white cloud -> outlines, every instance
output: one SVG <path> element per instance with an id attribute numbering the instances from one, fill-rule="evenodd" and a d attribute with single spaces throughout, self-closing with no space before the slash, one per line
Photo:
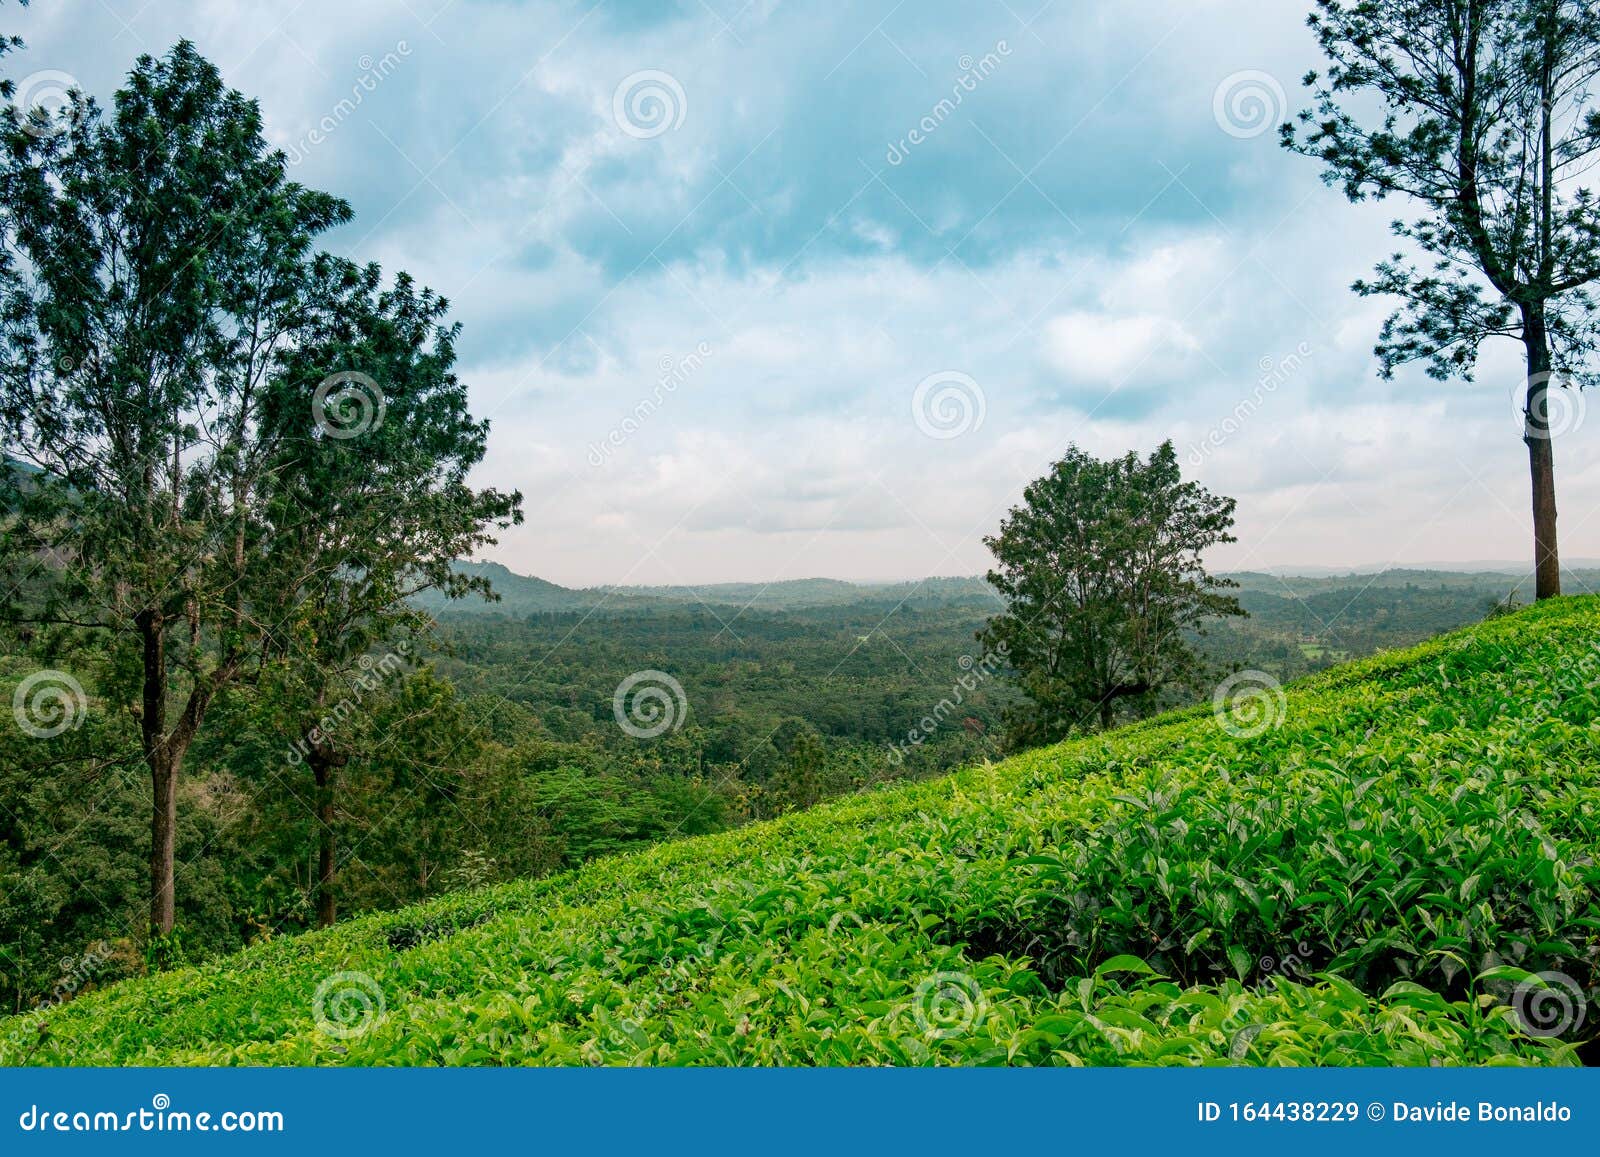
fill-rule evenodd
<path id="1" fill-rule="evenodd" d="M 1525 554 L 1525 457 L 1507 416 L 1516 350 L 1495 350 L 1477 387 L 1432 383 L 1413 371 L 1382 383 L 1369 353 L 1387 305 L 1354 297 L 1347 286 L 1393 245 L 1384 230 L 1395 206 L 1351 207 L 1269 139 L 1234 140 L 1212 122 L 1212 92 L 1224 75 L 1254 68 L 1277 76 L 1293 100 L 1311 48 L 1298 11 L 1273 0 L 1103 0 L 1042 10 L 1025 34 L 1002 6 L 908 6 L 875 37 L 865 10 L 839 5 L 823 15 L 764 0 L 722 26 L 703 5 L 633 16 L 555 2 L 395 0 L 325 8 L 291 25 L 244 0 L 147 6 L 123 24 L 100 0 L 53 0 L 8 12 L 30 46 L 7 61 L 14 75 L 61 67 L 105 99 L 139 51 L 161 52 L 186 34 L 262 105 L 275 139 L 293 141 L 349 91 L 363 54 L 380 57 L 403 38 L 412 54 L 294 174 L 353 200 L 359 216 L 332 244 L 438 287 L 463 323 L 461 375 L 493 428 L 479 483 L 524 490 L 529 518 L 496 553 L 508 566 L 570 584 L 801 577 L 887 578 L 983 570 L 981 538 L 1071 441 L 1103 456 L 1201 440 L 1233 416 L 1272 364 L 1304 345 L 1312 352 L 1196 469 L 1206 484 L 1239 498 L 1239 545 L 1218 558 L 1235 566 Z M 1004 37 L 1015 51 L 955 119 L 893 172 L 881 171 L 882 145 L 946 91 L 956 58 Z M 1600 556 L 1595 418 L 1558 447 L 1565 552 Z M 610 113 L 620 79 L 654 67 L 673 72 L 688 100 L 681 126 L 650 141 L 620 133 Z M 917 382 L 945 371 L 968 375 L 984 394 L 983 428 L 944 441 L 924 435 L 910 413 Z M 641 419 L 664 358 L 681 359 L 705 341 L 711 355 Z"/>
<path id="2" fill-rule="evenodd" d="M 1044 336 L 1045 355 L 1052 366 L 1073 382 L 1115 389 L 1138 382 L 1132 379 L 1141 374 L 1164 377 L 1187 366 L 1200 348 L 1198 340 L 1177 321 L 1152 315 L 1117 316 L 1103 313 L 1079 312 L 1058 316 L 1047 323 Z"/>

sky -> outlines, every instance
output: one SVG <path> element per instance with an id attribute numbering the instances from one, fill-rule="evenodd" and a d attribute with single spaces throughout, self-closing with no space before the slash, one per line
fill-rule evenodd
<path id="1" fill-rule="evenodd" d="M 1515 559 L 1531 555 L 1527 464 L 1514 397 L 1523 377 L 1516 345 L 1489 346 L 1475 383 L 1379 378 L 1371 348 L 1388 307 L 1348 288 L 1394 246 L 1386 227 L 1403 205 L 1352 205 L 1276 141 L 1275 124 L 1304 105 L 1303 75 L 1318 64 L 1300 0 L 701 0 L 630 2 L 36 0 L 4 14 L 28 46 L 7 62 L 22 101 L 47 101 L 72 84 L 107 102 L 137 57 L 189 39 L 262 107 L 271 141 L 287 153 L 295 179 L 347 198 L 356 219 L 323 239 L 330 250 L 411 273 L 447 296 L 463 329 L 458 370 L 492 433 L 476 483 L 521 490 L 527 518 L 485 556 L 567 586 L 834 578 L 873 582 L 983 572 L 990 560 L 981 540 L 1070 443 L 1106 457 L 1174 441 L 1187 473 L 1238 502 L 1237 541 L 1207 559 L 1218 570 Z M 1563 555 L 1600 557 L 1600 427 L 1577 404 L 1556 447 Z"/>

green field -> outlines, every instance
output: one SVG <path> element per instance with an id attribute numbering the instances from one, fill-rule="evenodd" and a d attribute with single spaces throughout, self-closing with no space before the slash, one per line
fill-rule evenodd
<path id="1" fill-rule="evenodd" d="M 130 981 L 3 1024 L 0 1064 L 123 1064 L 1574 1064 L 1590 1031 L 1600 930 L 1600 695 L 1600 598 L 1569 598 L 1311 677 L 1224 728 L 1206 706 L 931 781 L 863 794 L 784 819 L 599 860 L 566 874 L 457 895 L 318 933 L 273 940 L 211 964 Z M 1563 973 L 1578 995 L 1561 1036 L 1537 1036 L 1548 997 L 1572 995 L 1526 975 Z"/>

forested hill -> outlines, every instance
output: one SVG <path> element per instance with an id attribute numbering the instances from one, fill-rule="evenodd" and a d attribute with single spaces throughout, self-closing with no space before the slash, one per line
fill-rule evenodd
<path id="1" fill-rule="evenodd" d="M 1381 572 L 1305 575 L 1240 572 L 1220 576 L 1238 583 L 1240 602 L 1257 625 L 1229 624 L 1224 628 L 1248 635 L 1266 633 L 1317 636 L 1323 644 L 1350 655 L 1366 654 L 1378 646 L 1404 645 L 1479 619 L 1488 607 L 1513 596 L 1527 602 L 1531 578 L 1512 571 L 1475 570 L 1469 571 L 1392 569 Z M 876 604 L 921 608 L 954 607 L 994 610 L 1001 606 L 990 586 L 979 576 L 935 577 L 913 582 L 867 584 L 817 578 L 764 583 L 750 582 L 669 586 L 604 586 L 576 589 L 513 572 L 498 562 L 460 562 L 456 567 L 463 573 L 487 578 L 500 598 L 493 602 L 474 597 L 451 601 L 431 593 L 415 600 L 420 608 L 445 617 L 484 615 L 511 617 L 565 613 L 614 615 L 647 614 L 691 606 L 777 612 Z M 1566 572 L 1568 588 L 1577 592 L 1600 591 L 1600 569 L 1579 569 Z"/>
<path id="2" fill-rule="evenodd" d="M 1592 687 L 1600 598 L 1566 598 L 1297 683 L 1267 713 L 1240 720 L 1203 706 L 924 783 L 867 792 L 780 820 L 600 860 L 568 874 L 461 893 L 305 936 L 279 938 L 203 968 L 184 968 L 94 991 L 50 1010 L 0 1022 L 0 1064 L 150 1065 L 599 1064 L 1164 1064 L 1339 1065 L 1574 1064 L 1574 1042 L 1522 1030 L 1530 976 L 1591 975 L 1585 929 L 1600 923 L 1597 809 L 1600 707 Z"/>
<path id="3" fill-rule="evenodd" d="M 601 586 L 578 589 L 563 587 L 540 578 L 518 574 L 495 562 L 460 562 L 455 565 L 461 573 L 487 578 L 500 598 L 492 602 L 475 597 L 451 601 L 431 592 L 416 599 L 416 604 L 431 613 L 498 614 L 512 617 L 564 611 L 619 613 L 670 608 L 684 604 L 774 610 L 832 606 L 874 601 L 921 606 L 962 604 L 999 607 L 999 601 L 981 577 L 935 577 L 916 582 L 862 584 L 823 578 L 761 582 L 736 582 L 688 586 Z"/>

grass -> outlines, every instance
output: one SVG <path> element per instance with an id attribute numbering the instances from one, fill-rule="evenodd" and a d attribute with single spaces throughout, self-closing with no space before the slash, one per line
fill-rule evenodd
<path id="1" fill-rule="evenodd" d="M 1600 598 L 1550 602 L 1421 645 L 1324 672 L 1289 687 L 1279 724 L 1251 738 L 1232 735 L 1205 706 L 925 783 L 858 796 L 778 821 L 594 862 L 571 874 L 466 893 L 91 993 L 49 1012 L 0 1022 L 0 1064 L 349 1064 L 1227 1064 L 1280 1065 L 1577 1064 L 1600 955 L 1600 694 Z"/>

